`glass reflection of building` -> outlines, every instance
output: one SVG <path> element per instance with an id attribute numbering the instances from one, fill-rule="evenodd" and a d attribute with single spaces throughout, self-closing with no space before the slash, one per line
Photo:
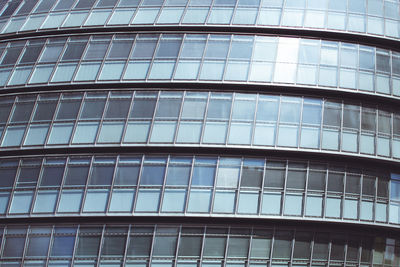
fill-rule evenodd
<path id="1" fill-rule="evenodd" d="M 335 266 L 387 267 L 400 265 L 400 99 L 399 2 L 392 0 L 8 0 L 0 0 L 0 180 L 0 266 L 72 266 L 129 267 L 260 266 L 280 267 Z"/>

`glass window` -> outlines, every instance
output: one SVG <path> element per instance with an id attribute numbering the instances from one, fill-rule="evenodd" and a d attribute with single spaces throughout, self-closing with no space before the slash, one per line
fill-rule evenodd
<path id="1" fill-rule="evenodd" d="M 114 59 L 119 58 L 124 59 L 128 58 L 132 45 L 133 42 L 131 40 L 125 41 L 120 40 L 116 39 L 117 40 L 114 40 L 111 46 L 110 50 L 108 54 L 107 59 Z M 122 38 L 125 36 L 118 36 L 115 38 Z M 130 39 L 133 37 L 129 36 L 127 36 L 125 37 Z"/>
<path id="2" fill-rule="evenodd" d="M 25 122 L 29 121 L 34 104 L 33 102 L 21 102 L 15 104 L 14 112 L 13 113 L 10 122 L 14 122 L 12 123 L 19 122 Z"/>
<path id="3" fill-rule="evenodd" d="M 32 257 L 46 257 L 50 241 L 50 235 L 48 236 L 35 236 L 34 234 L 30 234 L 27 248 L 26 255 Z M 38 232 L 41 234 L 50 234 L 51 229 L 31 229 L 32 232 Z"/>
<path id="4" fill-rule="evenodd" d="M 112 12 L 107 10 L 105 11 L 95 11 L 91 12 L 84 25 L 86 26 L 99 25 L 104 25 L 107 20 L 107 19 L 111 13 Z"/>
<path id="5" fill-rule="evenodd" d="M 21 258 L 23 254 L 25 241 L 25 237 L 18 237 L 6 236 L 5 239 L 5 243 L 3 251 L 3 257 L 14 257 Z M 27 230 L 21 230 L 24 232 Z"/>
<path id="6" fill-rule="evenodd" d="M 103 65 L 100 75 L 98 79 L 101 80 L 120 80 L 122 75 L 123 70 L 125 65 L 125 63 L 119 63 L 117 62 L 109 63 L 108 62 Z"/>
<path id="7" fill-rule="evenodd" d="M 328 234 L 324 233 L 318 233 L 318 231 L 315 235 L 314 239 L 313 254 L 313 259 L 327 260 L 328 259 L 329 247 L 329 238 Z"/>
<path id="8" fill-rule="evenodd" d="M 98 143 L 119 143 L 121 140 L 125 124 L 122 122 L 103 122 L 98 139 Z"/>
<path id="9" fill-rule="evenodd" d="M 215 194 L 213 212 L 218 213 L 233 213 L 235 209 L 235 203 L 236 195 L 234 191 L 217 191 Z"/>
<path id="10" fill-rule="evenodd" d="M 253 187 L 260 188 L 262 184 L 264 167 L 264 162 L 263 160 L 251 159 L 245 159 L 243 163 L 242 169 L 241 180 L 241 187 Z"/>
<path id="11" fill-rule="evenodd" d="M 64 230 L 67 234 L 73 234 L 73 236 L 55 236 L 53 240 L 54 240 L 53 243 L 51 256 L 62 257 L 72 257 L 72 253 L 74 248 L 75 238 L 75 232 L 74 234 L 75 229 L 61 228 L 56 228 L 56 233 L 64 234 Z M 60 266 L 64 266 L 65 265 L 60 265 Z"/>
<path id="12" fill-rule="evenodd" d="M 24 213 L 29 213 L 30 211 L 31 204 L 33 197 L 33 192 L 31 191 L 16 191 L 13 196 L 11 204 L 9 213 L 11 214 L 15 214 L 15 213 L 19 214 Z"/>
<path id="13" fill-rule="evenodd" d="M 291 251 L 293 235 L 292 232 L 288 231 L 277 231 L 275 234 L 275 239 L 272 258 L 286 259 L 290 259 Z"/>
<path id="14" fill-rule="evenodd" d="M 169 61 L 155 61 L 152 66 L 151 71 L 149 75 L 149 79 L 171 79 L 172 77 L 173 72 L 175 64 L 175 62 Z"/>
<path id="15" fill-rule="evenodd" d="M 14 181 L 18 166 L 18 161 L 3 161 L 5 160 L 1 161 L 0 166 L 3 168 L 0 168 L 0 177 L 2 177 L 2 179 L 0 179 L 0 187 L 3 188 L 12 187 L 14 183 Z"/>
<path id="16" fill-rule="evenodd" d="M 252 129 L 252 125 L 249 123 L 231 123 L 230 128 L 228 143 L 233 144 L 250 144 L 251 140 Z"/>
<path id="17" fill-rule="evenodd" d="M 339 198 L 334 198 L 328 197 L 326 200 L 325 214 L 328 218 L 329 217 L 339 218 L 341 213 L 341 199 Z"/>
<path id="18" fill-rule="evenodd" d="M 230 23 L 233 12 L 233 8 L 213 8 L 209 16 L 208 23 L 213 24 L 228 24 Z"/>
<path id="19" fill-rule="evenodd" d="M 173 142 L 175 134 L 176 128 L 176 122 L 172 121 L 156 121 L 153 126 L 152 133 L 151 132 L 150 142 L 155 143 L 169 143 Z"/>
<path id="20" fill-rule="evenodd" d="M 89 185 L 94 185 L 111 186 L 113 176 L 114 172 L 114 167 L 115 161 L 114 159 L 106 158 L 95 158 L 92 168 L 91 176 L 90 177 L 89 181 Z"/>
<path id="21" fill-rule="evenodd" d="M 38 192 L 33 210 L 34 213 L 53 213 L 55 209 L 58 196 L 58 191 L 45 191 L 43 190 Z"/>
<path id="22" fill-rule="evenodd" d="M 138 10 L 132 22 L 132 24 L 153 24 L 156 18 L 159 11 L 159 9 L 149 8 L 142 8 Z"/>
<path id="23" fill-rule="evenodd" d="M 182 22 L 188 24 L 204 24 L 208 14 L 209 10 L 209 8 L 207 7 L 189 7 L 186 12 L 185 15 L 185 16 Z"/>
<path id="24" fill-rule="evenodd" d="M 114 183 L 116 185 L 136 185 L 137 183 L 139 173 L 140 165 L 140 158 L 126 157 L 121 157 L 119 161 L 119 162 L 115 176 Z"/>
<path id="25" fill-rule="evenodd" d="M 91 42 L 88 46 L 84 59 L 93 60 L 97 60 L 95 59 L 101 60 L 104 58 L 109 44 L 108 42 Z"/>
<path id="26" fill-rule="evenodd" d="M 130 113 L 130 118 L 151 119 L 153 118 L 153 115 L 156 103 L 156 95 L 154 94 L 146 94 L 140 95 L 142 94 L 137 93 L 133 103 L 133 105 L 132 109 Z"/>
<path id="27" fill-rule="evenodd" d="M 68 144 L 72 133 L 73 128 L 73 124 L 71 123 L 56 123 L 58 124 L 53 124 L 49 138 L 48 143 L 49 144 Z"/>
<path id="28" fill-rule="evenodd" d="M 124 255 L 125 249 L 126 240 L 126 236 L 120 234 L 112 233 L 112 227 L 111 229 L 107 229 L 106 231 L 110 231 L 110 234 L 103 237 L 102 255 L 109 256 L 117 257 L 121 257 Z M 126 230 L 122 228 L 120 229 L 116 228 L 115 230 L 119 232 L 122 231 Z"/>
<path id="29" fill-rule="evenodd" d="M 61 159 L 46 159 L 45 164 L 43 167 L 40 186 L 42 187 L 47 186 L 59 186 L 61 183 L 63 177 L 65 160 Z"/>
<path id="30" fill-rule="evenodd" d="M 284 215 L 300 216 L 302 213 L 303 199 L 302 195 L 286 194 L 285 199 L 284 211 Z"/>
<path id="31" fill-rule="evenodd" d="M 153 229 L 151 228 L 145 228 L 135 227 L 133 230 L 134 233 L 138 233 L 140 235 L 134 235 L 130 237 L 130 239 L 127 251 L 127 255 L 132 256 L 149 256 L 150 254 L 152 242 Z"/>
<path id="32" fill-rule="evenodd" d="M 181 103 L 181 99 L 180 98 L 176 99 L 166 98 L 160 98 L 158 105 L 156 114 L 156 118 L 166 118 L 177 119 L 179 115 Z"/>
<path id="33" fill-rule="evenodd" d="M 254 229 L 250 254 L 250 258 L 254 258 L 258 259 L 259 258 L 263 258 L 264 259 L 269 258 L 272 240 L 272 234 L 269 230 L 259 229 Z"/>
<path id="34" fill-rule="evenodd" d="M 81 228 L 80 230 L 80 234 L 75 254 L 79 257 L 92 257 L 97 255 L 98 254 L 101 236 L 98 235 L 102 232 L 101 231 L 100 229 L 89 229 Z M 92 234 L 91 236 L 89 235 L 84 235 L 87 234 Z M 84 233 L 87 231 L 89 233 Z M 98 231 L 93 231 L 96 230 Z"/>
<path id="35" fill-rule="evenodd" d="M 310 216 L 321 217 L 322 215 L 322 203 L 323 199 L 321 196 L 317 196 L 309 195 L 307 197 L 306 211 L 305 212 L 306 216 Z"/>
<path id="36" fill-rule="evenodd" d="M 154 212 L 158 211 L 160 196 L 160 190 L 156 189 L 140 189 L 138 193 L 135 211 L 138 212 Z"/>
<path id="37" fill-rule="evenodd" d="M 142 143 L 147 142 L 148 138 L 148 135 L 150 128 L 151 121 L 146 121 L 142 122 L 138 121 L 139 122 L 129 122 L 126 128 L 126 131 L 125 136 L 123 142 L 126 143 Z"/>
<path id="38" fill-rule="evenodd" d="M 304 232 L 298 231 L 297 233 L 296 231 L 295 242 L 294 247 L 293 258 L 298 259 L 304 259 L 306 260 L 310 259 L 312 234 L 309 232 Z"/>
<path id="39" fill-rule="evenodd" d="M 67 47 L 63 55 L 62 60 L 79 60 L 81 57 L 85 48 L 86 44 L 87 43 L 75 42 L 71 42 L 69 43 L 68 43 Z"/>
<path id="40" fill-rule="evenodd" d="M 256 214 L 258 211 L 259 193 L 257 192 L 240 192 L 239 196 L 238 213 L 252 214 Z"/>
<path id="41" fill-rule="evenodd" d="M 192 176 L 192 186 L 213 186 L 214 184 L 214 179 L 216 168 L 216 159 L 210 158 L 196 158 Z"/>
<path id="42" fill-rule="evenodd" d="M 77 66 L 77 64 L 59 64 L 56 69 L 52 79 L 52 82 L 64 82 L 68 81 L 68 82 L 72 80 L 72 77 L 74 73 Z"/>
<path id="43" fill-rule="evenodd" d="M 10 79 L 8 83 L 8 85 L 14 85 L 25 84 L 27 81 L 28 77 L 30 74 L 32 70 L 32 67 L 17 67 L 12 74 Z"/>
<path id="44" fill-rule="evenodd" d="M 53 101 L 55 102 L 38 102 L 37 107 L 36 105 L 35 115 L 34 115 L 32 120 L 35 121 L 48 121 L 52 119 L 57 105 L 57 102 Z"/>
<path id="45" fill-rule="evenodd" d="M 38 125 L 31 125 L 28 130 L 27 135 L 25 139 L 24 145 L 28 146 L 33 145 L 43 145 L 45 141 L 49 129 L 49 125 L 47 124 L 40 124 Z"/>
<path id="46" fill-rule="evenodd" d="M 95 190 L 91 190 L 89 189 L 86 194 L 85 201 L 83 208 L 83 212 L 104 212 L 106 208 L 109 193 L 108 190 L 101 190 L 99 189 Z"/>
<path id="47" fill-rule="evenodd" d="M 72 143 L 78 144 L 81 143 L 94 143 L 96 136 L 98 128 L 98 123 L 93 123 L 87 122 L 89 123 L 78 123 L 77 127 L 75 131 Z"/>
<path id="48" fill-rule="evenodd" d="M 95 80 L 97 76 L 97 74 L 100 68 L 101 63 L 99 62 L 96 62 L 92 63 L 83 63 L 80 65 L 76 75 L 75 76 L 74 80 L 77 81 L 84 81 Z"/>
<path id="49" fill-rule="evenodd" d="M 79 212 L 80 210 L 82 200 L 83 192 L 82 190 L 63 190 L 59 203 L 58 210 L 58 212 Z"/>
<path id="50" fill-rule="evenodd" d="M 101 95 L 97 95 L 98 99 L 92 99 L 86 98 L 84 103 L 80 117 L 82 119 L 99 119 L 102 117 L 105 104 L 106 103 L 105 96 Z M 96 95 L 92 95 L 93 98 Z"/>
<path id="51" fill-rule="evenodd" d="M 143 168 L 140 180 L 140 184 L 143 185 L 162 185 L 164 180 L 164 176 L 166 164 L 166 160 L 162 158 L 154 158 L 148 157 L 150 158 L 146 158 L 143 164 Z"/>
<path id="52" fill-rule="evenodd" d="M 187 257 L 185 256 L 194 257 L 199 257 L 200 255 L 201 248 L 202 244 L 202 237 L 198 236 L 182 236 L 180 239 L 180 244 L 179 249 L 178 256 L 180 256 Z"/>
<path id="53" fill-rule="evenodd" d="M 44 52 L 43 52 L 39 61 L 40 62 L 56 62 L 64 46 L 64 42 L 63 44 L 56 44 L 50 45 L 50 44 L 45 47 Z"/>
<path id="54" fill-rule="evenodd" d="M 230 237 L 229 240 L 228 246 L 227 257 L 233 257 L 237 258 L 239 257 L 243 258 L 247 258 L 249 246 L 249 239 L 246 237 Z"/>
<path id="55" fill-rule="evenodd" d="M 111 17 L 107 23 L 107 25 L 118 25 L 129 24 L 130 21 L 134 13 L 134 10 L 129 9 L 125 9 L 119 10 L 118 9 L 114 11 Z"/>
<path id="56" fill-rule="evenodd" d="M 198 190 L 192 189 L 190 192 L 188 207 L 188 212 L 195 212 L 208 213 L 210 209 L 211 200 L 212 196 L 212 190 Z"/>
<path id="57" fill-rule="evenodd" d="M 206 103 L 206 99 L 207 95 L 202 94 L 197 98 L 191 98 L 187 95 L 184 102 L 182 113 L 182 119 L 203 119 L 205 110 Z"/>
<path id="58" fill-rule="evenodd" d="M 115 189 L 112 191 L 112 195 L 110 203 L 109 211 L 112 212 L 131 212 L 134 200 L 135 194 L 135 190 L 125 189 Z"/>
<path id="59" fill-rule="evenodd" d="M 217 177 L 217 187 L 232 187 L 236 188 L 238 185 L 239 176 L 240 170 L 240 165 L 241 161 L 240 159 L 228 158 L 221 158 L 219 164 L 218 172 Z"/>
<path id="60" fill-rule="evenodd" d="M 164 212 L 183 212 L 184 208 L 185 208 L 186 198 L 186 190 L 178 189 L 166 189 L 164 193 L 164 194 L 161 211 Z"/>
<path id="61" fill-rule="evenodd" d="M 43 44 L 41 45 L 33 45 L 27 46 L 22 57 L 20 61 L 20 63 L 35 63 L 37 60 L 42 49 L 43 45 Z"/>
<path id="62" fill-rule="evenodd" d="M 81 186 L 85 186 L 86 184 L 87 177 L 89 172 L 89 163 L 90 163 L 89 159 L 82 159 L 76 158 L 78 159 L 70 159 L 67 169 L 65 180 L 64 184 L 67 185 Z"/>
<path id="63" fill-rule="evenodd" d="M 110 119 L 116 119 L 118 118 L 123 119 L 127 117 L 131 101 L 130 97 L 129 99 L 111 99 L 109 100 L 107 109 L 105 114 L 105 118 Z M 119 95 L 115 95 L 116 97 Z"/>
<path id="64" fill-rule="evenodd" d="M 176 58 L 178 55 L 181 43 L 181 40 L 176 38 L 177 39 L 168 38 L 168 40 L 166 37 L 162 38 L 159 44 L 155 57 L 158 58 Z"/>
<path id="65" fill-rule="evenodd" d="M 264 214 L 279 215 L 281 212 L 281 200 L 282 198 L 281 193 L 265 193 L 263 194 L 262 211 L 261 209 L 262 214 Z"/>
<path id="66" fill-rule="evenodd" d="M 41 29 L 56 28 L 60 27 L 65 18 L 67 14 L 68 13 L 56 13 L 52 14 L 49 14 L 44 22 L 41 27 Z"/>
<path id="67" fill-rule="evenodd" d="M 5 135 L 3 138 L 2 145 L 0 145 L 4 147 L 13 146 L 19 146 L 23 137 L 25 130 L 25 126 L 13 126 L 7 128 Z"/>
<path id="68" fill-rule="evenodd" d="M 166 180 L 166 185 L 188 185 L 191 167 L 191 159 L 189 158 L 179 158 L 171 157 L 170 159 Z"/>
<path id="69" fill-rule="evenodd" d="M 292 189 L 303 189 L 305 188 L 306 176 L 307 171 L 306 170 L 307 167 L 306 164 L 289 162 L 289 168 L 288 172 L 287 177 L 286 187 Z"/>
<path id="70" fill-rule="evenodd" d="M 8 65 L 6 64 L 13 65 L 16 63 L 16 62 L 23 48 L 23 46 L 19 46 L 15 47 L 9 47 L 6 51 L 1 62 L 2 65 Z"/>

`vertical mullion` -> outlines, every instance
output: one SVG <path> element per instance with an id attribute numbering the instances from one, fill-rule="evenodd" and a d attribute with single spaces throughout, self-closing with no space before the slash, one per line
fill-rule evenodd
<path id="1" fill-rule="evenodd" d="M 125 65 L 121 73 L 121 76 L 120 81 L 124 80 L 124 77 L 128 67 L 130 59 L 132 55 L 135 48 L 136 42 L 139 34 L 135 34 L 135 35 L 132 41 L 132 45 L 125 62 Z M 110 17 L 111 19 L 111 16 Z M 129 114 L 128 115 L 129 117 Z"/>
<path id="2" fill-rule="evenodd" d="M 163 202 L 163 198 L 165 193 L 166 187 L 166 182 L 168 171 L 169 166 L 170 162 L 170 155 L 168 155 L 167 158 L 165 165 L 165 171 L 163 179 L 163 184 L 161 186 L 159 205 L 157 213 L 159 214 L 163 212 L 162 209 Z"/>
<path id="3" fill-rule="evenodd" d="M 188 185 L 187 188 L 186 200 L 184 210 L 184 214 L 187 214 L 188 210 L 188 204 L 190 200 L 191 188 L 192 181 L 194 169 L 195 164 L 196 156 L 192 156 L 191 159 L 192 160 L 191 167 L 189 175 Z"/>
<path id="4" fill-rule="evenodd" d="M 154 125 L 156 121 L 156 116 L 157 112 L 160 102 L 160 95 L 162 91 L 158 91 L 157 93 L 156 106 L 155 104 L 153 115 L 150 126 L 148 136 L 146 143 L 149 144 L 151 141 L 152 132 L 154 127 Z"/>
<path id="5" fill-rule="evenodd" d="M 82 202 L 80 208 L 79 214 L 82 215 L 83 212 L 84 214 L 84 209 L 86 198 L 86 196 L 88 192 L 89 182 L 90 177 L 91 179 L 91 175 L 93 171 L 93 164 L 95 156 L 93 154 L 91 157 L 90 155 L 90 159 L 88 175 L 86 180 L 86 184 L 84 186 L 83 191 Z"/>
<path id="6" fill-rule="evenodd" d="M 41 178 L 43 174 L 44 170 L 44 165 L 45 157 L 42 157 L 41 160 L 39 173 L 37 181 L 33 194 L 32 202 L 30 212 L 28 213 L 32 214 L 35 206 L 35 204 L 39 190 L 39 183 L 41 182 Z"/>
<path id="7" fill-rule="evenodd" d="M 68 165 L 70 158 L 69 156 L 65 158 L 64 168 L 62 176 L 60 183 L 59 192 L 56 202 L 55 209 L 54 213 L 58 213 L 58 210 L 62 194 L 67 172 Z"/>
<path id="8" fill-rule="evenodd" d="M 62 93 L 59 93 L 56 101 L 55 101 L 56 103 L 54 111 L 54 113 L 50 122 L 49 123 L 49 129 L 44 142 L 43 146 L 46 147 L 49 140 L 52 129 L 53 126 L 55 122 L 58 109 L 60 107 L 61 103 Z"/>
<path id="9" fill-rule="evenodd" d="M 179 61 L 181 53 L 182 53 L 184 42 L 186 38 L 186 34 L 180 34 L 181 38 L 180 48 L 179 49 L 178 54 L 175 60 L 175 65 L 173 71 L 171 75 L 171 80 L 174 80 L 175 75 Z M 183 15 L 182 14 L 181 20 L 183 19 Z M 187 2 L 188 4 L 188 1 Z"/>
<path id="10" fill-rule="evenodd" d="M 176 119 L 176 126 L 172 143 L 174 144 L 172 145 L 176 145 L 178 133 L 179 128 L 182 115 L 184 103 L 185 98 L 186 94 L 186 91 L 183 91 L 180 100 L 181 100 L 180 107 L 179 111 L 178 116 Z"/>
<path id="11" fill-rule="evenodd" d="M 206 93 L 208 94 L 205 107 L 204 116 L 202 123 L 202 127 L 201 132 L 199 144 L 201 146 L 203 143 L 204 134 L 206 126 L 207 120 L 208 110 L 209 104 L 211 97 L 211 92 Z"/>
<path id="12" fill-rule="evenodd" d="M 113 91 L 109 91 L 108 93 L 107 91 L 106 102 L 107 103 L 105 103 L 102 115 L 100 118 L 100 120 L 98 122 L 98 127 L 95 138 L 93 144 L 97 144 L 100 133 L 103 126 L 104 121 L 107 110 L 110 105 L 111 100 L 110 100 L 111 98 L 112 100 L 111 95 Z M 118 99 L 119 98 L 115 98 L 113 99 Z"/>
<path id="13" fill-rule="evenodd" d="M 138 197 L 140 186 L 141 178 L 142 172 L 143 174 L 143 169 L 145 157 L 144 153 L 142 156 L 141 154 L 141 160 L 138 175 L 138 177 L 136 191 L 134 198 L 132 210 L 133 214 L 134 213 L 136 212 L 136 208 Z"/>
<path id="14" fill-rule="evenodd" d="M 157 40 L 156 43 L 152 57 L 150 61 L 150 65 L 149 65 L 147 73 L 145 79 L 144 77 L 144 81 L 148 82 L 153 67 L 156 56 L 161 40 L 163 36 L 163 34 L 158 34 Z"/>
<path id="15" fill-rule="evenodd" d="M 103 243 L 105 232 L 106 225 L 104 223 L 102 226 L 102 232 L 100 236 L 99 248 L 96 262 L 95 263 L 95 267 L 101 266 L 99 264 L 101 259 L 101 255 L 102 251 Z"/>
<path id="16" fill-rule="evenodd" d="M 131 112 L 132 112 L 133 108 L 135 102 L 134 102 L 136 91 L 132 91 L 134 92 L 131 92 L 131 100 L 127 115 L 127 116 L 124 121 L 124 127 L 122 132 L 121 139 L 119 143 L 120 147 L 124 142 L 124 140 L 125 138 L 128 125 Z"/>
<path id="17" fill-rule="evenodd" d="M 112 182 L 108 189 L 109 191 L 109 193 L 108 200 L 107 200 L 105 212 L 108 213 L 111 202 L 112 197 L 113 193 L 114 186 L 115 180 L 115 178 L 117 171 L 120 155 L 119 155 L 115 157 L 114 169 L 112 178 Z"/>
<path id="18" fill-rule="evenodd" d="M 230 112 L 228 120 L 226 123 L 227 123 L 227 127 L 225 135 L 225 140 L 224 145 L 225 147 L 228 146 L 229 142 L 230 130 L 232 122 L 232 116 L 234 107 L 234 103 L 236 100 L 236 93 L 227 93 L 230 94 L 231 103 L 230 104 Z"/>

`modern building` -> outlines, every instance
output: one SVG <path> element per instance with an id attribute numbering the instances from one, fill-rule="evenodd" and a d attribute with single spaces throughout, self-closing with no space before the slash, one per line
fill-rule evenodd
<path id="1" fill-rule="evenodd" d="M 387 267 L 400 266 L 400 2 L 394 0 L 0 0 L 0 266 L 105 267 L 127 266 L 132 267 L 208 267 L 227 266 L 312 267 L 335 266 Z"/>

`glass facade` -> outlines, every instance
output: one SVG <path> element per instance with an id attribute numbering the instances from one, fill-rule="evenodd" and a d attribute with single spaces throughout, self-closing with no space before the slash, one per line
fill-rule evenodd
<path id="1" fill-rule="evenodd" d="M 0 267 L 282 267 L 397 267 L 400 263 L 400 43 L 400 3 L 395 0 L 0 0 Z"/>
<path id="2" fill-rule="evenodd" d="M 171 267 L 176 266 L 210 266 L 234 266 L 238 267 L 251 266 L 287 266 L 291 264 L 295 266 L 340 266 L 344 265 L 359 266 L 399 266 L 399 235 L 384 235 L 364 234 L 358 231 L 334 231 L 322 228 L 317 230 L 301 227 L 291 227 L 246 225 L 246 227 L 236 225 L 166 224 L 127 224 L 111 225 L 107 224 L 75 225 L 62 224 L 60 225 L 39 225 L 9 226 L 0 228 L 4 248 L 0 257 L 4 266 L 17 266 L 24 258 L 24 266 L 59 266 L 98 266 L 157 266 Z"/>

